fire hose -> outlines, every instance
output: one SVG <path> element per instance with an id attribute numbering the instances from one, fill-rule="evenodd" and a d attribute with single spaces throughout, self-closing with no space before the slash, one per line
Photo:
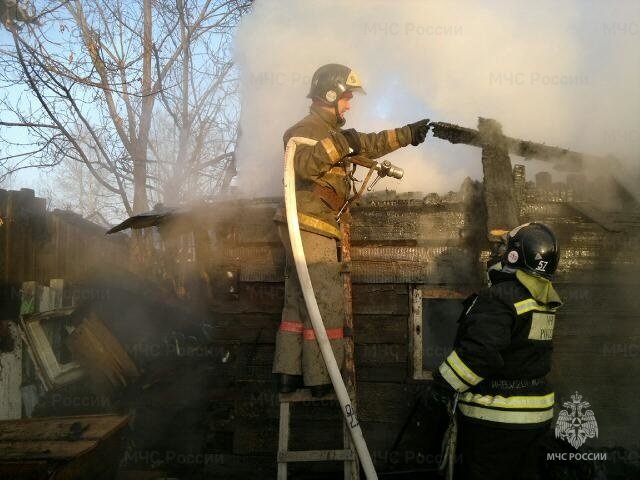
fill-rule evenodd
<path id="1" fill-rule="evenodd" d="M 355 449 L 367 479 L 373 480 L 378 478 L 352 403 L 333 353 L 319 309 L 309 274 L 301 238 L 297 209 L 295 181 L 294 156 L 298 144 L 315 145 L 316 141 L 302 137 L 293 137 L 288 141 L 285 151 L 284 180 L 284 191 L 287 222 L 292 251 L 298 277 L 305 302 L 316 338 L 338 400 Z M 377 171 L 379 177 L 389 175 L 398 178 L 402 177 L 402 170 L 387 162 L 382 165 L 367 159 L 362 159 L 358 164 L 364 164 L 370 168 L 370 173 Z"/>
<path id="2" fill-rule="evenodd" d="M 457 409 L 459 397 L 459 393 L 456 393 L 448 407 L 450 419 L 449 425 L 445 433 L 442 444 L 442 457 L 438 469 L 440 473 L 445 475 L 446 480 L 453 480 L 454 466 L 456 460 L 457 436 L 458 427 L 457 418 Z"/>

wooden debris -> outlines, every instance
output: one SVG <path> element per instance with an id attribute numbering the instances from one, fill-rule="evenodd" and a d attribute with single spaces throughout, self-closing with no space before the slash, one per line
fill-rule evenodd
<path id="1" fill-rule="evenodd" d="M 79 478 L 101 478 L 107 472 L 115 472 L 122 449 L 122 435 L 130 417 L 121 415 L 92 415 L 67 417 L 4 421 L 0 422 L 0 477 L 15 480 L 27 479 L 46 480 L 69 480 Z"/>
<path id="2" fill-rule="evenodd" d="M 116 337 L 112 334 L 95 313 L 91 312 L 74 330 L 68 340 L 69 346 L 75 357 L 87 368 L 94 379 L 101 382 L 105 377 L 110 384 L 117 387 L 126 386 L 133 380 L 140 376 L 138 368 Z"/>
<path id="3" fill-rule="evenodd" d="M 42 384 L 46 390 L 69 383 L 81 378 L 84 373 L 79 364 L 73 361 L 64 362 L 55 354 L 60 351 L 64 343 L 63 338 L 66 334 L 65 323 L 68 317 L 73 311 L 72 307 L 62 308 L 63 280 L 53 279 L 48 287 L 39 285 L 35 282 L 24 282 L 22 288 L 22 301 L 20 311 L 20 324 L 22 336 Z"/>
<path id="4" fill-rule="evenodd" d="M 5 352 L 0 351 L 0 420 L 16 419 L 21 417 L 21 394 L 20 387 L 22 383 L 22 359 L 23 349 L 17 324 L 13 322 L 2 322 L 7 326 L 7 330 L 6 334 L 12 338 L 13 348 L 11 351 Z"/>
<path id="5" fill-rule="evenodd" d="M 519 224 L 517 203 L 512 175 L 512 168 L 505 139 L 502 133 L 502 126 L 497 121 L 480 118 L 478 125 L 482 146 L 482 161 L 484 176 L 484 196 L 487 212 L 487 229 L 490 241 L 499 240 L 500 236 L 514 228 Z"/>

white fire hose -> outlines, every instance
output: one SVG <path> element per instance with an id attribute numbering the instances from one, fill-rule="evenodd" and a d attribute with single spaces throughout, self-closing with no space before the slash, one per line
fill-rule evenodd
<path id="1" fill-rule="evenodd" d="M 315 145 L 316 141 L 302 137 L 293 137 L 288 141 L 285 151 L 284 182 L 284 191 L 287 222 L 292 251 L 298 277 L 308 312 L 319 347 L 340 405 L 354 445 L 367 479 L 372 480 L 378 478 L 361 429 L 330 344 L 321 316 L 312 285 L 307 265 L 302 243 L 297 212 L 295 180 L 294 157 L 296 148 L 298 144 Z"/>

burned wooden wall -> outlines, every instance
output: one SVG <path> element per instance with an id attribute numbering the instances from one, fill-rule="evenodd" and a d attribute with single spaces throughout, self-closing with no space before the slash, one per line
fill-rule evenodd
<path id="1" fill-rule="evenodd" d="M 420 456 L 430 435 L 428 419 L 416 415 L 406 424 L 428 383 L 411 380 L 408 333 L 409 291 L 415 285 L 461 288 L 483 284 L 482 266 L 488 255 L 486 215 L 480 200 L 481 186 L 467 181 L 460 194 L 446 198 L 426 196 L 423 201 L 373 199 L 354 211 L 353 236 L 353 267 L 357 385 L 360 417 L 368 444 L 380 470 L 401 470 L 411 467 L 434 468 L 435 458 Z M 607 226 L 587 214 L 589 203 L 566 202 L 567 195 L 521 194 L 519 222 L 538 220 L 549 224 L 557 232 L 563 253 L 556 283 L 565 304 L 558 317 L 552 380 L 556 386 L 558 412 L 576 390 L 590 403 L 601 425 L 600 437 L 589 442 L 591 447 L 621 447 L 626 449 L 610 468 L 638 460 L 634 434 L 640 427 L 640 419 L 635 413 L 640 385 L 634 380 L 640 373 L 638 336 L 640 323 L 637 290 L 640 255 L 640 219 L 637 206 L 606 215 Z M 277 444 L 277 396 L 270 372 L 273 355 L 273 343 L 282 304 L 282 251 L 271 222 L 274 205 L 243 205 L 232 217 L 239 220 L 226 223 L 227 234 L 215 233 L 225 247 L 213 261 L 213 295 L 212 312 L 216 342 L 221 350 L 230 352 L 225 364 L 220 366 L 226 373 L 215 403 L 228 405 L 212 418 L 212 451 L 219 449 L 231 458 L 244 455 L 273 459 Z M 318 412 L 304 406 L 293 442 L 297 448 L 328 448 L 337 444 L 339 431 L 326 428 L 334 406 Z M 422 442 L 422 451 L 413 449 Z"/>
<path id="2" fill-rule="evenodd" d="M 132 424 L 141 441 L 127 455 L 123 464 L 149 469 L 158 467 L 184 477 L 253 478 L 258 469 L 264 476 L 275 475 L 279 401 L 271 371 L 275 338 L 283 302 L 283 251 L 271 218 L 280 200 L 222 202 L 167 216 L 158 229 L 167 241 L 165 265 L 179 258 L 180 268 L 173 269 L 176 297 L 143 289 L 120 300 L 104 302 L 112 311 L 95 310 L 147 375 L 144 384 L 127 393 L 136 397 L 130 403 L 107 402 L 88 405 L 92 412 L 127 408 L 137 412 Z M 430 382 L 413 379 L 409 319 L 412 287 L 420 286 L 426 291 L 445 288 L 456 292 L 480 287 L 484 280 L 483 264 L 489 254 L 487 219 L 481 183 L 466 180 L 460 192 L 407 199 L 401 195 L 372 196 L 353 210 L 352 265 L 358 414 L 372 455 L 379 471 L 433 470 L 437 461 L 436 425 L 423 408 L 422 398 Z M 607 468 L 621 468 L 638 460 L 634 434 L 640 426 L 636 412 L 638 393 L 638 319 L 637 273 L 640 262 L 640 212 L 635 204 L 606 214 L 594 214 L 593 205 L 570 196 L 538 189 L 523 180 L 519 185 L 519 221 L 539 220 L 548 223 L 557 231 L 562 250 L 561 265 L 556 284 L 565 304 L 557 319 L 553 376 L 558 397 L 557 411 L 575 390 L 590 402 L 600 426 L 600 437 L 589 441 L 592 447 L 618 447 L 621 454 Z M 340 418 L 335 403 L 293 406 L 292 449 L 334 448 L 341 444 Z M 86 399 L 86 381 L 77 392 L 59 393 L 42 413 L 60 412 L 60 405 L 67 406 L 66 413 L 81 413 L 83 405 L 76 409 L 75 399 Z M 167 333 L 171 341 L 199 335 L 200 347 L 189 352 L 167 351 Z M 304 478 L 325 478 L 341 466 L 312 466 Z M 199 311 L 183 322 L 179 303 Z M 157 309 L 145 315 L 139 303 L 143 301 Z M 117 286 L 125 293 L 134 289 L 121 280 Z M 205 334 L 193 334 L 200 321 Z M 153 373 L 153 362 L 165 367 Z"/>
<path id="3" fill-rule="evenodd" d="M 359 416 L 372 454 L 383 470 L 397 469 L 409 464 L 416 451 L 393 451 L 408 418 L 419 401 L 424 385 L 411 379 L 409 356 L 408 325 L 411 284 L 447 285 L 480 283 L 482 278 L 476 232 L 481 227 L 482 216 L 470 210 L 477 209 L 478 187 L 468 183 L 463 195 L 448 203 L 381 201 L 355 209 L 352 227 L 352 266 L 355 337 L 355 355 Z M 272 221 L 276 203 L 253 205 L 248 202 L 233 206 L 229 213 L 220 207 L 214 212 L 203 212 L 198 224 L 219 225 L 210 229 L 212 265 L 208 272 L 211 282 L 211 316 L 214 326 L 212 336 L 216 350 L 229 353 L 214 366 L 220 371 L 220 384 L 213 392 L 217 415 L 211 418 L 212 440 L 209 451 L 223 453 L 233 467 L 227 472 L 221 464 L 213 466 L 215 472 L 238 473 L 239 455 L 258 459 L 274 472 L 278 422 L 278 397 L 271 369 L 274 353 L 274 344 L 283 302 L 283 250 Z M 335 403 L 313 407 L 309 405 L 294 405 L 291 449 L 337 448 L 341 443 L 340 416 Z M 333 471 L 341 469 L 337 463 Z"/>
<path id="4" fill-rule="evenodd" d="M 47 284 L 51 278 L 63 278 L 73 282 L 85 271 L 95 265 L 118 264 L 127 258 L 127 241 L 125 236 L 104 237 L 105 229 L 94 224 L 71 212 L 56 210 L 52 212 L 47 211 L 45 200 L 34 196 L 34 191 L 30 189 L 22 189 L 18 191 L 0 190 L 0 319 L 15 318 L 20 300 L 19 290 L 24 281 L 36 281 Z"/>
<path id="5" fill-rule="evenodd" d="M 638 449 L 635 432 L 640 428 L 640 418 L 636 413 L 640 396 L 640 384 L 636 381 L 640 374 L 640 299 L 636 293 L 640 288 L 640 218 L 637 211 L 609 212 L 606 224 L 599 223 L 580 212 L 584 211 L 564 202 L 525 204 L 521 211 L 522 219 L 527 221 L 535 219 L 549 223 L 558 232 L 562 251 L 560 270 L 555 283 L 565 304 L 559 313 L 555 331 L 552 381 L 556 387 L 556 411 L 563 409 L 563 402 L 571 401 L 571 395 L 577 392 L 590 403 L 600 427 L 599 437 L 588 441 L 591 446 L 623 446 Z M 618 463 L 627 460 L 638 463 L 638 456 L 634 458 L 617 458 Z"/>

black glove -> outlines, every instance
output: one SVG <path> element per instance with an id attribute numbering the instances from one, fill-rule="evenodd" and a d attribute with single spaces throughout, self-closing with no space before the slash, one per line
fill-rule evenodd
<path id="1" fill-rule="evenodd" d="M 340 131 L 348 143 L 353 152 L 349 153 L 350 156 L 357 155 L 361 152 L 362 148 L 359 136 L 355 129 L 348 129 Z"/>
<path id="2" fill-rule="evenodd" d="M 424 119 L 417 122 L 408 125 L 411 131 L 411 136 L 412 138 L 411 145 L 416 146 L 420 144 L 425 141 L 426 136 L 430 128 L 429 119 Z"/>
<path id="3" fill-rule="evenodd" d="M 449 404 L 453 399 L 456 393 L 456 392 L 442 377 L 439 372 L 435 372 L 429 393 L 427 403 L 436 409 L 441 408 L 446 409 Z"/>

